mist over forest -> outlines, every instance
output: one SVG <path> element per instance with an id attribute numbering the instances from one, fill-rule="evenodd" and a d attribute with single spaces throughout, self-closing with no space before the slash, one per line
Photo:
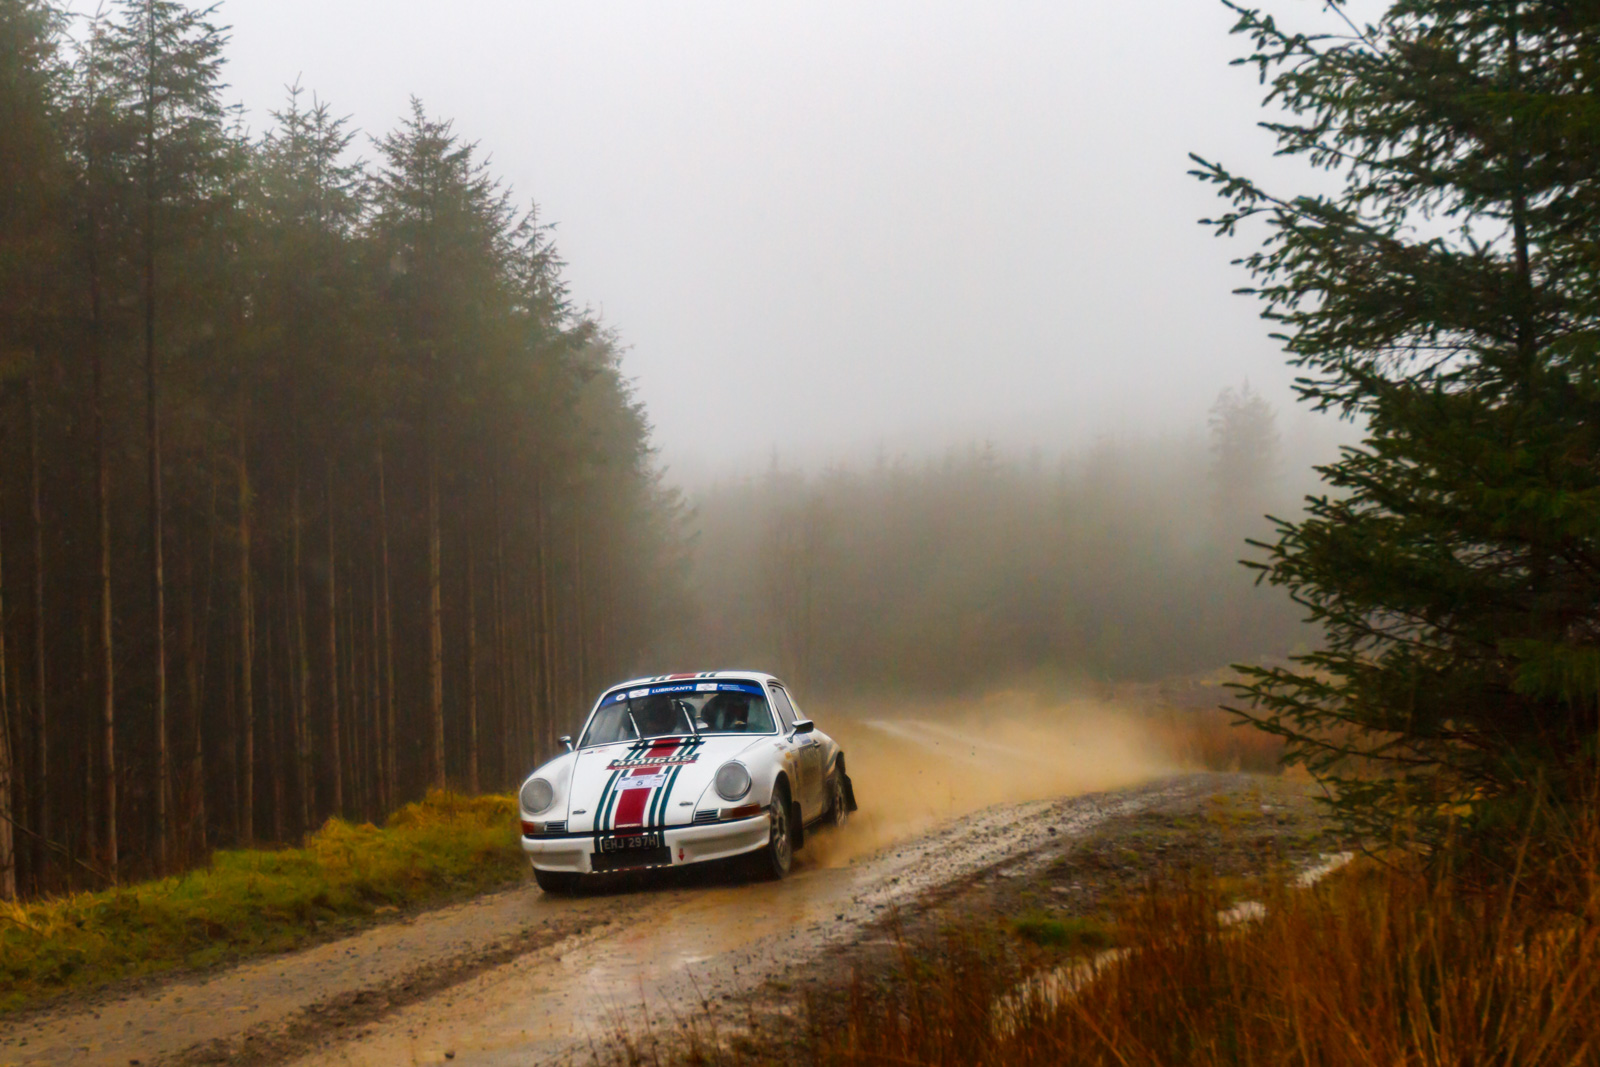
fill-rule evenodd
<path id="1" fill-rule="evenodd" d="M 986 443 L 920 457 L 888 456 L 808 472 L 773 462 L 762 472 L 715 483 L 692 497 L 694 624 L 677 629 L 687 637 L 679 657 L 712 667 L 766 665 L 815 691 L 940 692 L 1051 679 L 1148 679 L 1282 657 L 1313 636 L 1299 623 L 1303 612 L 1278 590 L 1258 586 L 1239 558 L 1256 553 L 1244 541 L 1272 533 L 1269 514 L 1289 519 L 1316 485 L 1314 472 L 1287 454 L 1272 405 L 1246 385 L 1221 390 L 1207 425 L 1183 434 L 1103 440 L 1076 452 L 1013 455 Z"/>

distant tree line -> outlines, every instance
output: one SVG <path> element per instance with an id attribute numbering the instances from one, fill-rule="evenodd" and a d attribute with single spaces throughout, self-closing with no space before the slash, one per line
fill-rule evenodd
<path id="1" fill-rule="evenodd" d="M 323 102 L 292 89 L 268 133 L 252 136 L 222 100 L 224 32 L 203 12 L 170 0 L 126 0 L 67 35 L 64 13 L 39 0 L 0 0 L 0 721 L 0 894 L 50 890 L 179 869 L 218 845 L 291 840 L 329 816 L 376 817 L 431 786 L 504 787 L 553 748 L 597 683 L 634 669 L 659 620 L 676 617 L 683 570 L 680 507 L 654 475 L 645 416 L 620 373 L 617 339 L 571 303 L 548 230 L 491 176 L 478 150 L 413 100 L 409 115 L 355 162 L 356 133 Z"/>
<path id="2" fill-rule="evenodd" d="M 765 474 L 717 484 L 695 499 L 699 541 L 693 580 L 703 618 L 685 631 L 701 643 L 691 656 L 769 665 L 817 690 L 940 691 L 1036 678 L 1039 672 L 1119 679 L 1159 677 L 1284 656 L 1316 635 L 1299 623 L 1302 611 L 1279 593 L 1257 587 L 1236 560 L 1248 550 L 1243 539 L 1271 531 L 1265 513 L 1294 514 L 1302 490 L 1289 480 L 1272 408 L 1259 393 L 1246 386 L 1224 389 L 1211 410 L 1207 435 L 1103 441 L 1078 455 L 1013 457 L 984 444 L 917 461 L 902 457 L 808 474 L 775 466 Z"/>

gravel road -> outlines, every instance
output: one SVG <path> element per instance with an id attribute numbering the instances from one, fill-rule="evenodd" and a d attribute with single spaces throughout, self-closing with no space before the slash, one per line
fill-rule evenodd
<path id="1" fill-rule="evenodd" d="M 0 1064 L 167 1064 L 232 1063 L 372 1064 L 441 1063 L 488 1065 L 560 1062 L 605 1042 L 620 1023 L 632 1030 L 670 1024 L 705 1000 L 744 993 L 773 974 L 850 937 L 888 909 L 983 868 L 1018 860 L 1056 835 L 1082 835 L 1110 817 L 1215 788 L 1211 775 L 1186 773 L 1092 794 L 1006 803 L 959 814 L 881 847 L 887 835 L 869 819 L 812 840 L 794 874 L 782 883 L 742 884 L 695 876 L 628 884 L 605 894 L 572 898 L 546 896 L 530 885 L 420 915 L 296 953 L 99 1002 L 40 1013 L 0 1028 Z"/>

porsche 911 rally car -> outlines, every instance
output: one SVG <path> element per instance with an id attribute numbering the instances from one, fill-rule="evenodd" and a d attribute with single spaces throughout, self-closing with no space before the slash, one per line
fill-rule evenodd
<path id="1" fill-rule="evenodd" d="M 540 887 L 547 891 L 572 891 L 588 877 L 616 871 L 667 867 L 718 860 L 736 860 L 757 877 L 782 878 L 789 870 L 793 851 L 803 846 L 807 829 L 823 823 L 842 824 L 857 805 L 841 748 L 798 709 L 785 685 L 771 675 L 743 670 L 642 678 L 607 689 L 595 703 L 576 744 L 563 736 L 568 751 L 537 769 L 519 789 L 522 841 Z"/>

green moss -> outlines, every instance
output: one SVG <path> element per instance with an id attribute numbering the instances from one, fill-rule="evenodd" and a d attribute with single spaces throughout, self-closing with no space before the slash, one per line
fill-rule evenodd
<path id="1" fill-rule="evenodd" d="M 1078 917 L 1055 917 L 1043 914 L 1028 914 L 1013 920 L 1011 924 L 1012 932 L 1019 937 L 1039 946 L 1079 951 L 1093 951 L 1110 947 L 1113 943 L 1111 932 L 1102 924 L 1092 918 Z"/>
<path id="2" fill-rule="evenodd" d="M 394 813 L 383 828 L 331 819 L 299 849 L 218 851 L 207 868 L 148 882 L 0 908 L 0 1012 L 32 1005 L 68 990 L 91 988 L 122 978 L 184 967 L 201 967 L 298 946 L 313 936 L 369 925 L 378 913 L 480 891 L 513 881 L 523 871 L 515 802 L 510 796 L 467 797 L 435 793 Z"/>

